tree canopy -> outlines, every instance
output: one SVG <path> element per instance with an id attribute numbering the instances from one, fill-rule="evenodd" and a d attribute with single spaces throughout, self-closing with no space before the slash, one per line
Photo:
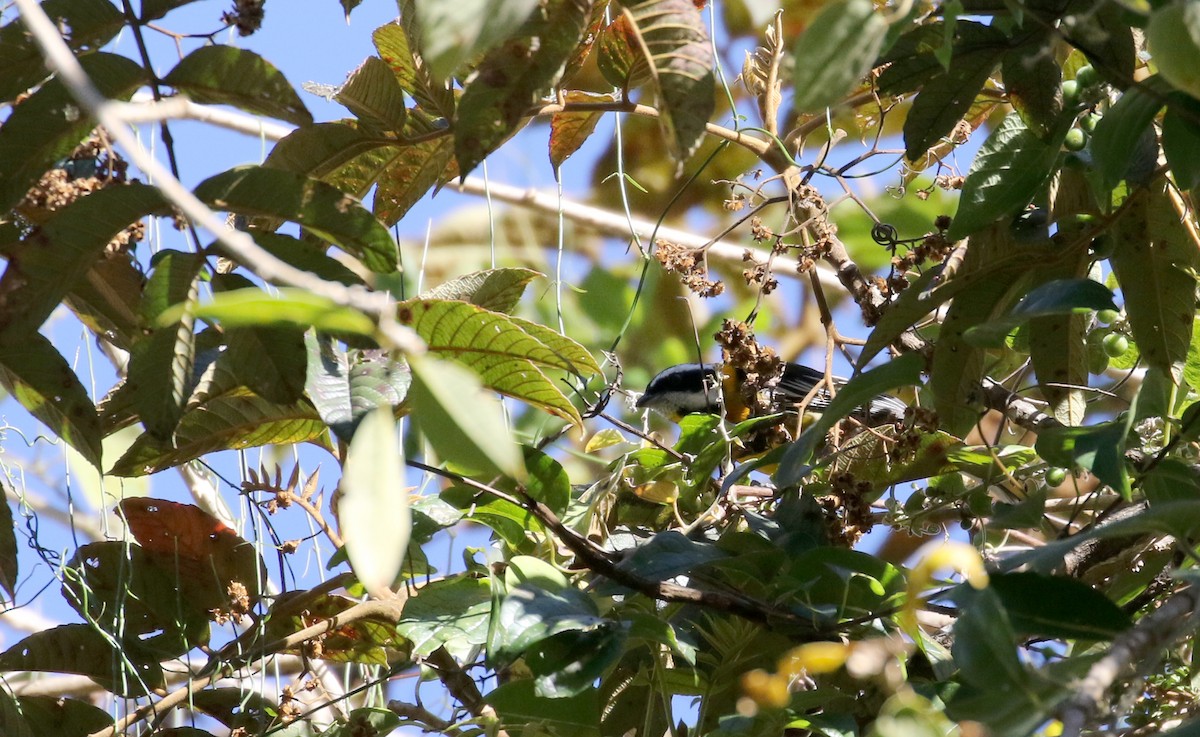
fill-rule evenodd
<path id="1" fill-rule="evenodd" d="M 120 735 L 682 735 L 1141 734 L 1195 731 L 1196 532 L 1200 531 L 1200 235 L 1194 202 L 1200 183 L 1200 10 L 1198 0 L 776 0 L 397 0 L 394 20 L 370 29 L 356 0 L 339 8 L 375 50 L 338 85 L 298 84 L 254 42 L 289 5 L 258 0 L 17 0 L 0 15 L 0 380 L 6 392 L 0 540 L 0 631 L 13 642 L 0 655 L 0 733 L 27 737 Z M 633 403 L 659 370 L 691 362 L 721 363 L 720 414 L 688 414 L 674 423 Z M 259 163 L 225 169 L 193 155 L 211 129 L 267 141 Z M 809 363 L 823 378 L 781 405 L 784 361 Z M 908 407 L 886 422 L 859 409 L 882 394 Z M 319 121 L 310 109 L 320 97 L 340 105 L 340 117 Z M 145 492 L 146 477 L 182 479 L 174 493 Z"/>

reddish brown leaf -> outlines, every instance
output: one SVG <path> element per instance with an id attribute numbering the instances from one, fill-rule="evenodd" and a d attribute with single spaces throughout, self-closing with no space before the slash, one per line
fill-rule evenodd
<path id="1" fill-rule="evenodd" d="M 230 610 L 230 586 L 237 583 L 243 585 L 248 600 L 244 605 L 252 605 L 257 599 L 266 570 L 253 546 L 213 516 L 195 506 L 158 499 L 135 498 L 122 501 L 118 506 L 134 537 L 145 550 L 148 558 L 153 564 L 177 576 L 181 589 L 199 605 L 207 609 Z"/>
<path id="2" fill-rule="evenodd" d="M 549 154 L 552 165 L 556 168 L 560 167 L 565 160 L 575 153 L 590 136 L 603 115 L 601 111 L 593 112 L 566 112 L 555 114 L 551 121 L 551 132 L 549 140 Z M 569 91 L 566 95 L 566 102 L 611 102 L 613 98 L 608 95 L 600 95 L 579 91 Z"/>

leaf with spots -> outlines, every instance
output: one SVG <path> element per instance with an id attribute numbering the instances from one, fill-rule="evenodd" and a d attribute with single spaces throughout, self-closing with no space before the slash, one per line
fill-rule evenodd
<path id="1" fill-rule="evenodd" d="M 1200 244 L 1193 222 L 1182 217 L 1182 204 L 1169 183 L 1161 178 L 1154 183 L 1135 192 L 1123 206 L 1112 235 L 1115 246 L 1110 261 L 1124 297 L 1128 321 L 1142 358 L 1149 365 L 1170 373 L 1177 383 L 1181 378 L 1190 343 L 1196 306 L 1194 273 L 1200 268 Z"/>
<path id="2" fill-rule="evenodd" d="M 681 168 L 684 162 L 698 147 L 706 126 L 715 109 L 714 82 L 715 61 L 706 25 L 696 4 L 687 0 L 645 0 L 627 3 L 624 11 L 632 19 L 640 51 L 648 66 L 653 86 L 659 101 L 661 115 L 659 120 L 673 157 Z"/>
<path id="3" fill-rule="evenodd" d="M 458 106 L 454 134 L 454 148 L 461 176 L 465 176 L 520 128 L 532 105 L 546 95 L 560 76 L 567 61 L 581 42 L 590 16 L 591 0 L 550 0 L 542 4 L 516 34 L 487 54 L 467 83 Z"/>
<path id="4" fill-rule="evenodd" d="M 398 305 L 399 322 L 410 326 L 425 340 L 432 352 L 454 359 L 473 370 L 486 387 L 528 403 L 577 424 L 581 422 L 578 411 L 545 373 L 543 369 L 558 369 L 581 375 L 593 373 L 594 361 L 586 362 L 579 359 L 588 352 L 570 339 L 551 332 L 558 340 L 546 341 L 533 335 L 526 325 L 504 314 L 487 310 L 465 302 L 450 300 L 431 300 L 417 298 Z"/>

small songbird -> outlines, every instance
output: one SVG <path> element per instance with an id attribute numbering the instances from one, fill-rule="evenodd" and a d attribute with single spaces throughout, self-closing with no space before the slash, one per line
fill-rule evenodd
<path id="1" fill-rule="evenodd" d="M 749 413 L 742 400 L 741 383 L 745 378 L 743 372 L 715 363 L 687 363 L 667 368 L 654 377 L 636 403 L 636 407 L 653 409 L 674 420 L 692 413 L 720 414 L 723 398 L 726 418 L 736 422 L 746 419 Z M 771 390 L 770 405 L 773 412 L 786 412 L 795 409 L 824 378 L 824 372 L 800 364 L 786 363 L 780 380 Z M 906 406 L 900 399 L 880 394 L 857 413 L 858 417 L 875 426 L 903 420 Z M 806 412 L 818 414 L 828 407 L 830 399 L 827 391 L 821 390 L 814 395 L 806 407 Z M 845 379 L 833 377 L 834 386 L 845 384 Z"/>

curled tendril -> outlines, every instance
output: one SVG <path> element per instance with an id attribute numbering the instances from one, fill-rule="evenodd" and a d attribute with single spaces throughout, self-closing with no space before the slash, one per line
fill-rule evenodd
<path id="1" fill-rule="evenodd" d="M 878 244 L 882 246 L 894 249 L 899 243 L 898 230 L 892 225 L 887 223 L 879 222 L 871 228 L 871 238 Z"/>

